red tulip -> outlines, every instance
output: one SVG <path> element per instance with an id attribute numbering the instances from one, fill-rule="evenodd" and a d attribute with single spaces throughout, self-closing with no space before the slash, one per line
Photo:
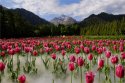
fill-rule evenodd
<path id="1" fill-rule="evenodd" d="M 125 71 L 123 66 L 119 64 L 116 66 L 116 72 L 115 72 L 117 77 L 121 78 L 125 77 L 124 76 Z"/>
<path id="2" fill-rule="evenodd" d="M 80 48 L 76 47 L 74 49 L 76 54 L 79 54 L 80 52 Z"/>
<path id="3" fill-rule="evenodd" d="M 73 71 L 75 69 L 75 65 L 74 62 L 69 62 L 69 65 L 68 66 L 70 71 Z"/>
<path id="4" fill-rule="evenodd" d="M 90 71 L 91 72 L 87 72 L 85 78 L 86 76 L 86 83 L 93 83 L 94 81 L 94 77 L 95 77 L 94 73 Z"/>
<path id="5" fill-rule="evenodd" d="M 35 56 L 39 55 L 38 54 L 38 53 L 35 49 L 33 52 L 34 57 Z"/>
<path id="6" fill-rule="evenodd" d="M 91 50 L 87 47 L 84 47 L 84 51 L 87 55 L 90 51 Z"/>
<path id="7" fill-rule="evenodd" d="M 124 59 L 125 59 L 125 52 L 122 52 L 121 54 L 121 58 Z"/>
<path id="8" fill-rule="evenodd" d="M 109 57 L 110 59 L 111 53 L 110 51 L 106 51 L 105 54 L 105 55 L 108 59 Z"/>
<path id="9" fill-rule="evenodd" d="M 89 54 L 88 56 L 88 60 L 90 60 L 90 62 L 93 58 L 93 54 Z"/>
<path id="10" fill-rule="evenodd" d="M 69 60 L 70 58 L 70 62 L 75 62 L 76 59 L 74 55 L 70 55 Z"/>
<path id="11" fill-rule="evenodd" d="M 111 59 L 112 64 L 114 64 L 118 63 L 118 57 L 116 56 L 112 56 Z"/>
<path id="12" fill-rule="evenodd" d="M 51 56 L 54 61 L 56 58 L 56 54 L 54 53 L 52 53 Z"/>
<path id="13" fill-rule="evenodd" d="M 21 50 L 21 48 L 17 47 L 14 49 L 15 53 L 19 53 Z"/>
<path id="14" fill-rule="evenodd" d="M 102 54 L 103 50 L 102 48 L 98 48 L 97 50 L 98 54 Z"/>
<path id="15" fill-rule="evenodd" d="M 16 52 L 12 49 L 8 50 L 8 52 L 10 55 L 14 55 L 15 53 Z"/>
<path id="16" fill-rule="evenodd" d="M 65 56 L 66 51 L 64 50 L 61 51 L 62 56 Z"/>
<path id="17" fill-rule="evenodd" d="M 120 46 L 119 49 L 120 52 L 123 52 L 124 50 L 124 46 Z"/>
<path id="18" fill-rule="evenodd" d="M 2 62 L 0 62 L 0 70 L 1 72 L 4 71 L 5 67 L 5 64 Z"/>
<path id="19" fill-rule="evenodd" d="M 98 69 L 99 69 L 103 68 L 104 64 L 104 60 L 103 59 L 99 59 L 98 62 Z"/>
<path id="20" fill-rule="evenodd" d="M 78 67 L 79 65 L 80 67 L 84 65 L 84 61 L 82 57 L 78 57 L 77 60 Z"/>
<path id="21" fill-rule="evenodd" d="M 26 79 L 26 76 L 24 75 L 22 75 L 18 77 L 19 83 L 25 83 Z"/>
<path id="22" fill-rule="evenodd" d="M 3 50 L 0 54 L 3 58 L 5 56 L 5 52 Z"/>
<path id="23" fill-rule="evenodd" d="M 117 46 L 115 45 L 114 44 L 113 48 L 116 52 L 117 49 Z"/>
<path id="24" fill-rule="evenodd" d="M 92 51 L 96 50 L 96 46 L 94 44 L 92 47 Z"/>

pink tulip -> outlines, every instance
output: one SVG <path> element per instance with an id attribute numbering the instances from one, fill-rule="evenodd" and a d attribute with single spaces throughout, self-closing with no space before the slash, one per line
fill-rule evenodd
<path id="1" fill-rule="evenodd" d="M 5 56 L 5 52 L 3 50 L 0 54 L 3 58 Z"/>
<path id="2" fill-rule="evenodd" d="M 111 53 L 110 51 L 106 51 L 105 54 L 105 55 L 108 59 L 109 57 L 110 59 Z"/>
<path id="3" fill-rule="evenodd" d="M 76 59 L 74 55 L 70 55 L 69 60 L 70 58 L 70 62 L 75 62 Z"/>
<path id="4" fill-rule="evenodd" d="M 116 56 L 112 56 L 111 59 L 112 64 L 114 64 L 118 63 L 118 57 Z"/>
<path id="5" fill-rule="evenodd" d="M 75 69 L 75 65 L 74 62 L 69 62 L 68 67 L 70 71 L 73 71 Z"/>
<path id="6" fill-rule="evenodd" d="M 121 54 L 121 58 L 124 59 L 125 59 L 125 52 L 122 52 Z"/>
<path id="7" fill-rule="evenodd" d="M 1 72 L 4 71 L 5 67 L 5 64 L 2 62 L 0 62 L 0 70 Z"/>
<path id="8" fill-rule="evenodd" d="M 88 56 L 88 60 L 90 60 L 90 62 L 93 58 L 93 54 L 89 54 Z"/>
<path id="9" fill-rule="evenodd" d="M 65 56 L 66 51 L 64 50 L 61 51 L 62 56 Z"/>
<path id="10" fill-rule="evenodd" d="M 19 83 L 25 83 L 26 79 L 26 76 L 24 75 L 22 75 L 18 77 L 18 79 Z"/>
<path id="11" fill-rule="evenodd" d="M 119 49 L 120 52 L 123 52 L 124 50 L 124 46 L 120 46 Z"/>
<path id="12" fill-rule="evenodd" d="M 75 46 L 74 50 L 76 54 L 79 54 L 80 52 L 80 48 L 76 47 Z"/>
<path id="13" fill-rule="evenodd" d="M 8 49 L 8 53 L 11 55 L 14 55 L 15 53 L 14 49 L 10 49 L 9 51 Z"/>
<path id="14" fill-rule="evenodd" d="M 104 64 L 104 60 L 103 59 L 99 59 L 98 62 L 98 69 L 99 69 L 103 68 Z"/>
<path id="15" fill-rule="evenodd" d="M 34 50 L 33 52 L 33 56 L 37 56 L 38 54 L 37 50 Z"/>
<path id="16" fill-rule="evenodd" d="M 77 62 L 78 66 L 82 67 L 84 65 L 84 61 L 82 57 L 78 57 L 77 60 Z"/>
<path id="17" fill-rule="evenodd" d="M 94 73 L 90 71 L 91 72 L 87 72 L 85 76 L 86 78 L 86 83 L 93 83 L 94 81 L 94 77 L 95 77 Z"/>
<path id="18" fill-rule="evenodd" d="M 116 72 L 115 72 L 117 77 L 119 78 L 123 78 L 124 76 L 125 71 L 123 66 L 119 64 L 116 66 Z"/>
<path id="19" fill-rule="evenodd" d="M 84 51 L 87 55 L 90 51 L 91 50 L 87 47 L 84 47 Z"/>
<path id="20" fill-rule="evenodd" d="M 51 56 L 54 61 L 56 58 L 56 54 L 54 53 L 52 53 Z"/>

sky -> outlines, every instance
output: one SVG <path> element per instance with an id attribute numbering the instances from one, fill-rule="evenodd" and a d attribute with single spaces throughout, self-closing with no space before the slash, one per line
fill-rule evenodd
<path id="1" fill-rule="evenodd" d="M 23 8 L 34 13 L 42 18 L 47 19 L 45 20 L 50 20 L 61 15 L 65 15 L 70 16 L 74 18 L 78 21 L 82 20 L 92 14 L 98 14 L 102 12 L 105 12 L 113 14 L 125 14 L 125 0 L 0 0 L 0 4 L 8 8 Z"/>

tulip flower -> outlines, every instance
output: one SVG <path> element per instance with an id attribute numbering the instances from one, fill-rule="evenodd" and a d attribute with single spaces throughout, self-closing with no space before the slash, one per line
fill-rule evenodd
<path id="1" fill-rule="evenodd" d="M 88 56 L 88 60 L 90 61 L 90 69 L 92 64 L 91 63 L 93 58 L 93 54 L 90 53 Z"/>
<path id="2" fill-rule="evenodd" d="M 121 54 L 121 58 L 124 59 L 125 59 L 125 52 L 122 52 Z"/>
<path id="3" fill-rule="evenodd" d="M 84 61 L 82 57 L 78 57 L 77 60 L 77 62 L 78 66 L 82 67 L 84 65 Z"/>
<path id="4" fill-rule="evenodd" d="M 116 56 L 112 56 L 111 59 L 111 61 L 114 66 L 114 83 L 116 81 L 115 78 L 115 70 L 116 72 L 115 68 L 115 64 L 119 63 L 118 62 L 118 57 Z"/>
<path id="5" fill-rule="evenodd" d="M 111 52 L 110 51 L 106 51 L 105 54 L 105 55 L 107 59 L 107 65 L 109 65 L 109 59 L 111 55 Z"/>
<path id="6" fill-rule="evenodd" d="M 112 64 L 117 64 L 118 62 L 118 57 L 116 56 L 112 56 L 111 59 Z"/>
<path id="7" fill-rule="evenodd" d="M 77 59 L 77 63 L 80 68 L 81 74 L 81 83 L 82 83 L 82 66 L 84 65 L 84 61 L 82 57 L 78 57 Z"/>
<path id="8" fill-rule="evenodd" d="M 75 46 L 74 50 L 76 54 L 79 54 L 80 52 L 80 48 L 76 47 Z"/>
<path id="9" fill-rule="evenodd" d="M 54 61 L 56 58 L 56 54 L 54 53 L 52 53 L 51 56 Z"/>
<path id="10" fill-rule="evenodd" d="M 122 83 L 121 79 L 125 76 L 124 75 L 125 71 L 123 66 L 119 64 L 117 65 L 115 70 L 117 70 L 115 72 L 117 77 L 120 78 L 120 83 Z"/>
<path id="11" fill-rule="evenodd" d="M 66 51 L 64 50 L 62 50 L 61 53 L 63 57 L 63 60 L 66 53 Z"/>
<path id="12" fill-rule="evenodd" d="M 99 75 L 99 83 L 100 83 L 100 69 L 102 69 L 104 65 L 104 60 L 103 59 L 99 59 L 98 61 L 98 65 Z"/>
<path id="13" fill-rule="evenodd" d="M 33 53 L 34 56 L 37 56 L 38 54 L 37 50 L 34 50 Z"/>
<path id="14" fill-rule="evenodd" d="M 2 62 L 0 62 L 0 83 L 1 83 L 1 79 L 2 73 L 3 72 L 5 68 L 5 64 Z"/>
<path id="15" fill-rule="evenodd" d="M 70 55 L 69 60 L 70 58 L 70 62 L 75 62 L 76 59 L 74 55 Z"/>
<path id="16" fill-rule="evenodd" d="M 26 81 L 26 76 L 24 75 L 22 75 L 18 77 L 18 79 L 19 83 L 25 83 Z"/>
<path id="17" fill-rule="evenodd" d="M 72 83 L 72 75 L 74 68 L 75 70 L 75 66 L 74 62 L 69 62 L 68 67 L 71 72 L 71 83 Z"/>
<path id="18" fill-rule="evenodd" d="M 85 76 L 86 78 L 86 83 L 94 83 L 94 78 L 95 76 L 93 72 L 89 71 L 90 72 L 87 72 Z"/>
<path id="19" fill-rule="evenodd" d="M 2 62 L 0 62 L 0 71 L 3 72 L 5 68 L 5 64 Z"/>
<path id="20" fill-rule="evenodd" d="M 98 69 L 102 69 L 104 65 L 104 60 L 103 59 L 99 59 L 98 62 Z"/>

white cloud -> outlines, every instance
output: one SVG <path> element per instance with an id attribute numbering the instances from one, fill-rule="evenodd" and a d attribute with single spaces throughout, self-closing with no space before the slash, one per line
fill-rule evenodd
<path id="1" fill-rule="evenodd" d="M 82 0 L 78 3 L 75 3 L 67 5 L 60 5 L 59 0 L 10 0 L 14 3 L 16 3 L 14 7 L 19 7 L 24 8 L 35 13 L 36 14 L 43 16 L 45 16 L 47 14 L 55 14 L 59 15 L 64 14 L 69 15 L 73 17 L 75 17 L 80 16 L 81 18 L 82 19 L 89 15 L 94 13 L 97 14 L 101 12 L 107 12 L 116 14 L 125 13 L 125 0 Z"/>

